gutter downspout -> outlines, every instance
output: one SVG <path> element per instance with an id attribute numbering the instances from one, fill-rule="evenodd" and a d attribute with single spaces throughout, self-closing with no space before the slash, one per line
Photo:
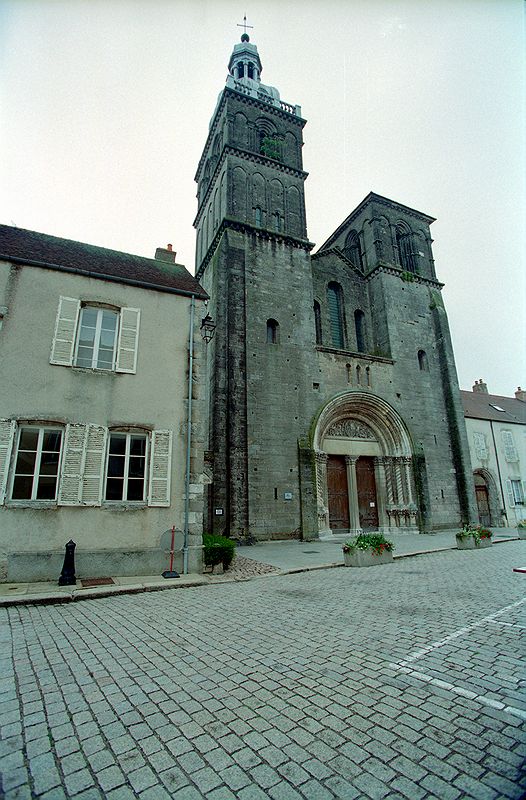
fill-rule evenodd
<path id="1" fill-rule="evenodd" d="M 495 436 L 493 427 L 492 420 L 488 420 L 490 421 L 490 428 L 491 430 L 496 462 L 502 501 L 502 509 L 508 525 L 509 527 L 509 522 L 503 489 L 502 479 L 501 474 L 498 454 L 496 446 Z"/>
<path id="2" fill-rule="evenodd" d="M 188 574 L 188 549 L 189 527 L 189 497 L 190 475 L 191 437 L 192 411 L 193 379 L 193 356 L 194 334 L 195 294 L 191 294 L 190 318 L 189 341 L 189 362 L 188 385 L 188 401 L 187 434 L 186 466 L 185 475 L 185 496 L 184 519 L 183 566 L 183 574 Z"/>

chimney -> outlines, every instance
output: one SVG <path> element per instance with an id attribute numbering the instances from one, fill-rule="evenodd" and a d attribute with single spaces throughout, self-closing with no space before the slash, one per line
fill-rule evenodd
<path id="1" fill-rule="evenodd" d="M 526 402 L 526 390 L 521 389 L 520 385 L 515 392 L 515 398 L 523 402 Z"/>
<path id="2" fill-rule="evenodd" d="M 475 381 L 475 383 L 472 388 L 472 392 L 476 392 L 488 394 L 488 391 L 487 384 L 483 382 L 482 377 L 479 381 Z"/>
<path id="3" fill-rule="evenodd" d="M 176 252 L 172 250 L 172 244 L 167 244 L 166 248 L 162 248 L 158 247 L 155 253 L 155 259 L 171 263 L 175 263 L 176 256 Z"/>

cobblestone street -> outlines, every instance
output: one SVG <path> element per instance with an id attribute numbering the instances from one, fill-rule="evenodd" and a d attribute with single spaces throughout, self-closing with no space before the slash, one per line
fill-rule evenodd
<path id="1" fill-rule="evenodd" d="M 59 604 L 0 608 L 1 771 L 5 800 L 34 797 L 119 800 L 226 799 L 323 800 L 327 798 L 477 798 L 522 798 L 526 790 L 526 709 L 524 653 L 526 626 L 526 575 L 512 572 L 513 567 L 526 566 L 526 544 L 515 540 L 476 553 L 453 550 L 398 560 L 392 565 L 359 570 L 339 568 L 168 591 Z"/>

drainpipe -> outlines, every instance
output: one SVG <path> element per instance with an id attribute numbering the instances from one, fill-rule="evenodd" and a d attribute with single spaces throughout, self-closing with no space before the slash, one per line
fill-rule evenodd
<path id="1" fill-rule="evenodd" d="M 492 422 L 490 419 L 490 428 L 491 430 L 493 443 L 496 462 L 502 501 L 502 507 L 506 521 L 509 527 L 509 522 L 507 512 L 504 494 L 501 474 L 498 454 L 496 446 L 495 436 Z"/>
<path id="2" fill-rule="evenodd" d="M 186 472 L 185 470 L 185 497 L 184 520 L 183 567 L 183 574 L 188 574 L 188 550 L 189 528 L 189 498 L 190 476 L 191 436 L 192 414 L 193 376 L 193 354 L 194 332 L 195 297 L 192 293 L 191 299 L 190 314 L 189 347 L 189 363 L 188 386 L 188 406 L 187 429 Z"/>

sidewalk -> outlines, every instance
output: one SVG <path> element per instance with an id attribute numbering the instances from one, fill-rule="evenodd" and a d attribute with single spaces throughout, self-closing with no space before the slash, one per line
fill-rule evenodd
<path id="1" fill-rule="evenodd" d="M 58 587 L 57 582 L 48 582 L 0 584 L 0 607 L 21 604 L 56 603 L 93 598 L 105 597 L 117 594 L 132 593 L 215 584 L 248 579 L 265 575 L 283 574 L 343 566 L 341 546 L 346 537 L 339 536 L 333 540 L 316 540 L 309 542 L 290 540 L 264 542 L 249 546 L 240 546 L 236 549 L 241 566 L 221 575 L 207 573 L 202 575 L 182 575 L 178 578 L 166 579 L 159 575 L 124 577 L 111 577 L 108 584 L 93 586 L 83 586 L 80 579 L 75 586 Z M 431 534 L 391 534 L 390 538 L 394 543 L 394 559 L 456 548 L 455 530 Z M 498 543 L 517 539 L 517 531 L 511 528 L 493 529 L 493 543 Z"/>

